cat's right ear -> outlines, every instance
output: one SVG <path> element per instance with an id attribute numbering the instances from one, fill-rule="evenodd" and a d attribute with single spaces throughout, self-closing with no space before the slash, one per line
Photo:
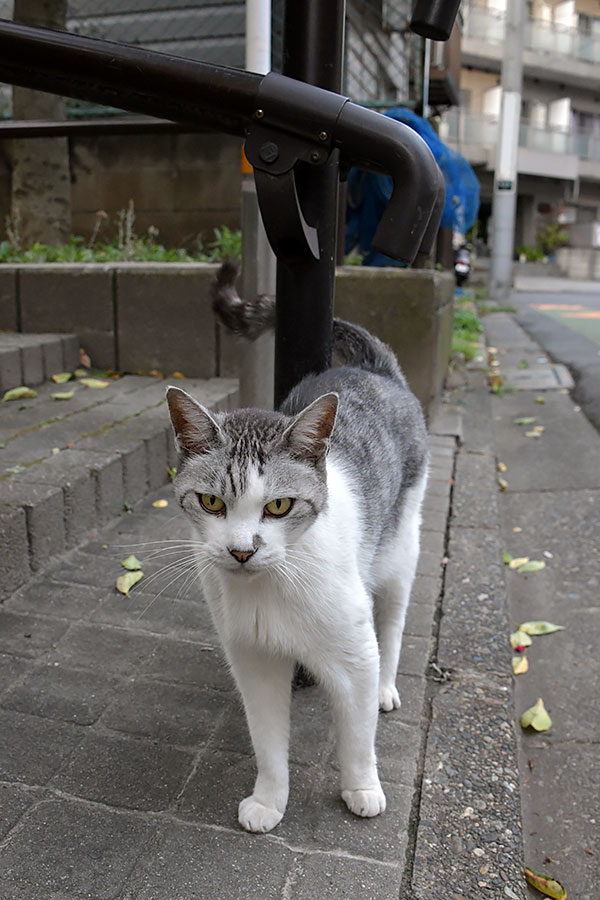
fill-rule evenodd
<path id="1" fill-rule="evenodd" d="M 219 427 L 208 411 L 184 391 L 179 388 L 170 386 L 166 395 L 178 450 L 191 455 L 199 455 L 207 452 L 216 446 L 221 441 L 221 432 Z"/>

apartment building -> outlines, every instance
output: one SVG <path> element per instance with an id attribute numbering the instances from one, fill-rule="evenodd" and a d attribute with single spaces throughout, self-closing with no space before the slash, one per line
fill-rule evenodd
<path id="1" fill-rule="evenodd" d="M 552 222 L 577 227 L 571 228 L 574 242 L 581 235 L 594 233 L 590 224 L 600 219 L 600 7 L 595 0 L 567 0 L 560 2 L 527 1 L 524 35 L 522 106 L 518 158 L 518 198 L 515 246 L 535 246 L 539 230 Z M 498 137 L 501 94 L 500 79 L 506 20 L 506 0 L 466 0 L 463 4 L 462 65 L 460 79 L 461 104 L 442 115 L 440 137 L 466 157 L 477 172 L 481 185 L 480 235 L 482 244 L 489 242 L 493 228 L 490 218 L 496 148 Z"/>

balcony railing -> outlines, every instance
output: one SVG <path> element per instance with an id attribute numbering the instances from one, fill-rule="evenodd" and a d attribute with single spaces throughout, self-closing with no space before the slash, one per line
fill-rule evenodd
<path id="1" fill-rule="evenodd" d="M 600 37 L 583 34 L 576 29 L 554 25 L 537 19 L 531 19 L 525 23 L 524 38 L 524 45 L 526 49 L 551 53 L 592 63 L 600 63 Z M 505 23 L 506 17 L 504 13 L 488 9 L 475 3 L 470 3 L 464 7 L 464 36 L 487 42 L 502 44 L 505 38 Z"/>
<path id="2" fill-rule="evenodd" d="M 557 128 L 542 128 L 522 119 L 520 125 L 518 146 L 534 150 L 559 154 L 570 154 L 586 160 L 600 161 L 600 138 L 584 131 L 568 130 Z M 461 152 L 470 144 L 490 150 L 497 146 L 498 140 L 499 120 L 494 117 L 474 115 L 468 111 L 454 108 L 445 113 L 440 124 L 440 136 L 443 141 L 456 145 Z"/>

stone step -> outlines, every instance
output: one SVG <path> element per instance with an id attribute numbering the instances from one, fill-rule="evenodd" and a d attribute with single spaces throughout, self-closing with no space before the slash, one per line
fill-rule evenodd
<path id="1" fill-rule="evenodd" d="M 177 464 L 165 397 L 169 380 L 162 377 L 127 375 L 108 380 L 106 388 L 88 388 L 78 380 L 59 385 L 44 382 L 37 390 L 36 398 L 0 403 L 0 556 L 2 563 L 0 602 L 61 554 L 88 539 L 90 531 L 110 521 L 169 480 L 169 468 Z M 233 409 L 238 403 L 238 382 L 233 379 L 170 379 L 211 409 Z M 74 396 L 68 400 L 54 400 L 52 394 L 72 391 Z"/>
<path id="2" fill-rule="evenodd" d="M 0 335 L 0 393 L 4 394 L 7 390 L 24 385 L 31 387 L 41 384 L 54 374 L 74 370 L 79 364 L 79 338 L 73 334 L 32 334 L 6 333 Z"/>

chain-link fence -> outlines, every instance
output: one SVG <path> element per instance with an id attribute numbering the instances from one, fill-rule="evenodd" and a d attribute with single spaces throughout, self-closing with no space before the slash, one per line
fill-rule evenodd
<path id="1" fill-rule="evenodd" d="M 245 0 L 126 0 L 69 0 L 65 30 L 82 35 L 130 44 L 162 52 L 229 66 L 245 67 Z M 406 34 L 410 13 L 410 0 L 347 0 L 346 49 L 343 90 L 354 101 L 365 105 L 390 106 L 407 102 L 410 98 L 415 38 Z M 272 54 L 274 71 L 281 69 L 283 0 L 272 0 Z M 107 114 L 108 109 L 68 99 L 67 109 L 70 116 Z M 11 116 L 10 88 L 4 85 L 0 90 L 0 117 Z M 13 19 L 13 0 L 0 0 L 0 18 Z"/>

